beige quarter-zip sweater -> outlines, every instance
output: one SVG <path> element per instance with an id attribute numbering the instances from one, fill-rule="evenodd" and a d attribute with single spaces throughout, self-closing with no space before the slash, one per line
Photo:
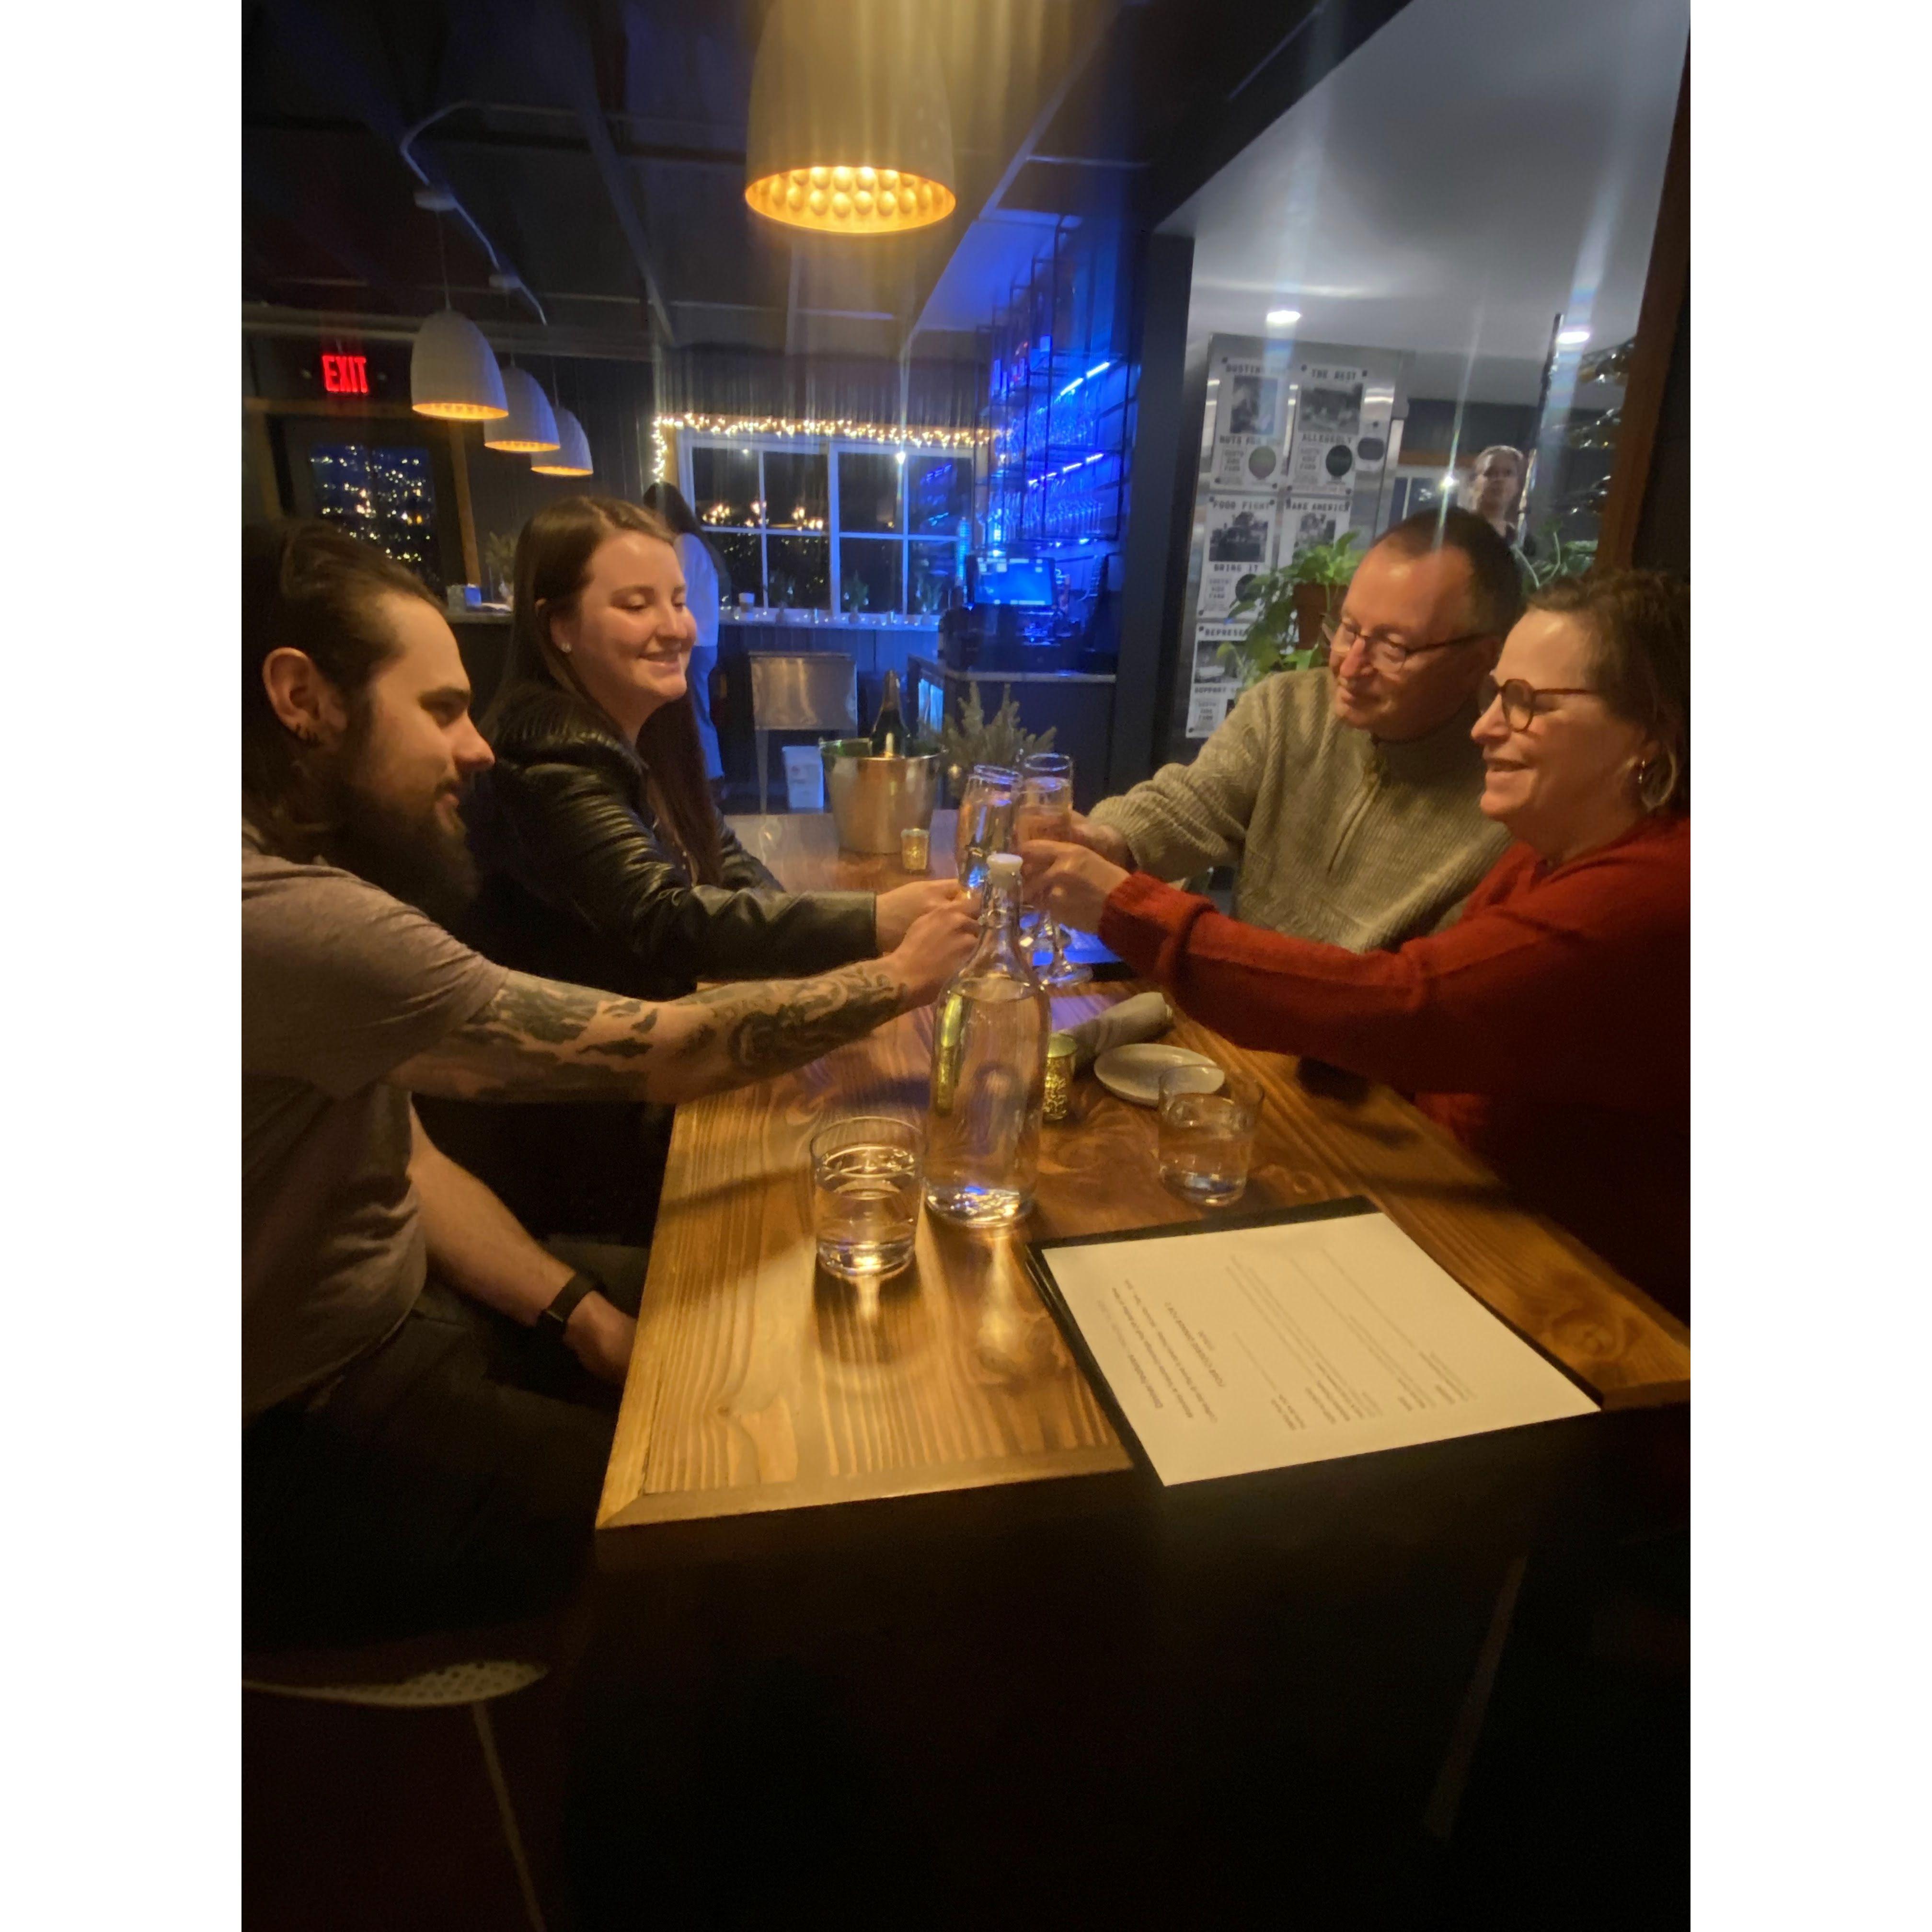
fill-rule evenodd
<path id="1" fill-rule="evenodd" d="M 1100 803 L 1090 816 L 1126 837 L 1139 869 L 1171 881 L 1221 865 L 1238 867 L 1233 911 L 1239 920 L 1301 938 L 1364 951 L 1390 947 L 1446 924 L 1510 843 L 1507 831 L 1480 814 L 1481 755 L 1468 735 L 1477 712 L 1473 701 L 1425 739 L 1386 743 L 1335 719 L 1326 669 L 1273 674 L 1245 694 L 1192 764 L 1171 764 L 1126 794 Z"/>

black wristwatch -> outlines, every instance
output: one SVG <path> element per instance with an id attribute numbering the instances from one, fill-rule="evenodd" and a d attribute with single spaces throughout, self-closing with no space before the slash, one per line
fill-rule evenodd
<path id="1" fill-rule="evenodd" d="M 588 1271 L 580 1270 L 572 1276 L 538 1317 L 538 1326 L 545 1332 L 560 1340 L 578 1305 L 590 1294 L 604 1292 L 604 1284 Z"/>

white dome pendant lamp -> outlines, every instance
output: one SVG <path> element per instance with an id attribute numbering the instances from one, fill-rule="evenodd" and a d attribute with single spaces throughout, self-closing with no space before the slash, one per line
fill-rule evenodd
<path id="1" fill-rule="evenodd" d="M 492 350 L 478 327 L 452 308 L 429 316 L 419 328 L 412 346 L 410 368 L 412 407 L 416 412 L 436 418 L 457 421 L 486 421 L 503 418 L 509 413 L 502 379 Z"/>
<path id="2" fill-rule="evenodd" d="M 454 202 L 446 191 L 427 188 L 417 193 L 417 204 L 435 214 L 446 308 L 424 320 L 412 344 L 410 370 L 412 408 L 416 413 L 446 421 L 489 421 L 508 415 L 503 383 L 494 353 L 478 328 L 451 306 L 441 215 Z"/>
<path id="3" fill-rule="evenodd" d="M 485 428 L 483 439 L 487 448 L 512 452 L 538 452 L 557 450 L 561 442 L 550 402 L 532 375 L 514 366 L 500 371 L 508 410 L 508 416 Z"/>
<path id="4" fill-rule="evenodd" d="M 558 476 L 586 476 L 593 473 L 591 454 L 586 434 L 576 416 L 568 410 L 558 406 L 554 412 L 560 445 L 554 451 L 534 454 L 531 460 L 531 468 L 537 474 Z"/>
<path id="5" fill-rule="evenodd" d="M 833 233 L 871 236 L 922 227 L 946 219 L 956 207 L 957 182 L 947 98 L 932 31 L 932 8 L 918 0 L 775 0 L 754 62 L 748 118 L 746 201 L 755 212 L 786 225 Z"/>

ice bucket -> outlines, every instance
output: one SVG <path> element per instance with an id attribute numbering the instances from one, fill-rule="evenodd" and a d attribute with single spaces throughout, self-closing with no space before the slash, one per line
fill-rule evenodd
<path id="1" fill-rule="evenodd" d="M 902 830 L 912 826 L 928 827 L 940 791 L 940 761 L 936 752 L 898 758 L 874 757 L 867 738 L 828 741 L 821 746 L 828 800 L 842 849 L 856 853 L 898 854 Z"/>

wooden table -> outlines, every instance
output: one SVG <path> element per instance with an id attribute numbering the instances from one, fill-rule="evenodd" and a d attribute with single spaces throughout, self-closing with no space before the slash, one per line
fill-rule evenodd
<path id="1" fill-rule="evenodd" d="M 1129 1457 L 1024 1272 L 1022 1240 L 1204 1219 L 1158 1180 L 1153 1114 L 1108 1096 L 1088 1074 L 1076 1083 L 1074 1119 L 1044 1130 L 1036 1209 L 1023 1232 L 968 1232 L 922 1216 L 912 1270 L 866 1294 L 816 1269 L 806 1142 L 819 1124 L 866 1106 L 923 1111 L 932 1038 L 932 1009 L 911 1014 L 791 1075 L 679 1109 L 637 1340 L 598 1516 L 600 1558 L 619 1567 L 684 1556 L 748 1554 L 826 1533 L 884 1504 L 956 1520 L 1073 1508 L 1134 1492 Z M 1358 1194 L 1370 1198 L 1458 1280 L 1574 1372 L 1609 1408 L 1663 1406 L 1688 1400 L 1689 1338 L 1684 1326 L 1560 1231 L 1513 1204 L 1496 1178 L 1458 1144 L 1386 1088 L 1300 1070 L 1294 1057 L 1248 1052 L 1181 1018 L 1172 1037 L 1258 1078 L 1265 1095 L 1251 1182 L 1237 1213 Z M 896 860 L 841 855 L 826 814 L 736 819 L 738 835 L 789 886 L 883 890 L 904 879 Z M 1055 1024 L 1065 1027 L 1139 988 L 1120 981 L 1054 1000 Z M 934 870 L 944 872 L 952 854 L 952 814 L 934 821 Z"/>

